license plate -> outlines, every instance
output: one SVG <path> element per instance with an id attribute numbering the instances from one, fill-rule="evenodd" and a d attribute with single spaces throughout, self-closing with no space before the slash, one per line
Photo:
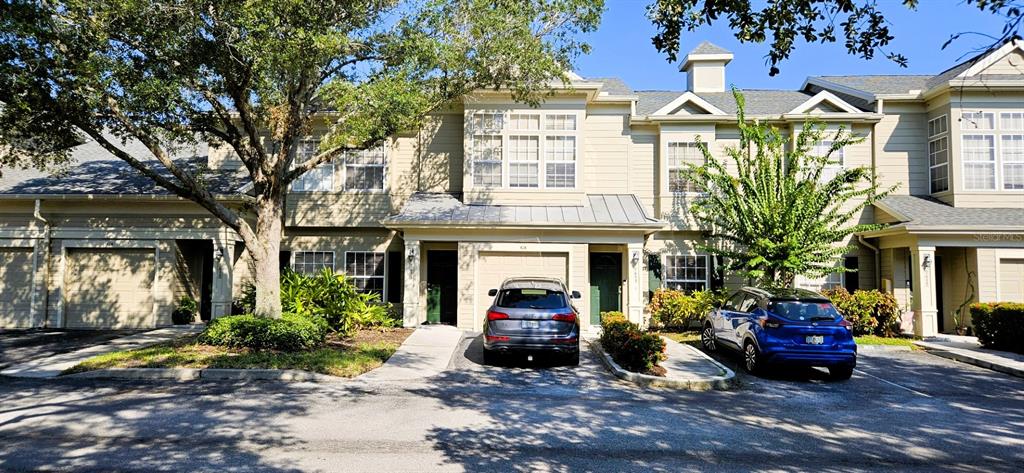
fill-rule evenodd
<path id="1" fill-rule="evenodd" d="M 535 329 L 540 327 L 540 325 L 539 321 L 522 321 L 520 326 L 524 329 Z"/>
<path id="2" fill-rule="evenodd" d="M 820 345 L 824 343 L 824 335 L 812 335 L 810 336 L 806 336 L 805 340 L 807 344 Z"/>

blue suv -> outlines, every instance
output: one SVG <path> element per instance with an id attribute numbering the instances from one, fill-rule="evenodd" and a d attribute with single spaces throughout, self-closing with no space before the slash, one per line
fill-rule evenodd
<path id="1" fill-rule="evenodd" d="M 724 347 L 738 351 L 743 355 L 744 367 L 749 373 L 756 373 L 767 365 L 813 366 L 827 367 L 833 379 L 849 379 L 856 365 L 857 348 L 852 335 L 852 325 L 841 316 L 828 298 L 812 291 L 800 289 L 765 289 L 745 287 L 734 294 L 719 308 L 712 311 L 704 320 L 701 333 L 701 341 L 704 348 L 712 352 Z"/>

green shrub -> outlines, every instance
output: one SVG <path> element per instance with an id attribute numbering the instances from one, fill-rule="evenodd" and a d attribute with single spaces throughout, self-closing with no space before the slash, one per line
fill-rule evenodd
<path id="1" fill-rule="evenodd" d="M 235 315 L 217 318 L 211 321 L 199 339 L 201 343 L 236 348 L 247 348 L 255 350 L 298 351 L 314 349 L 323 345 L 329 328 L 324 320 L 318 317 L 310 317 L 285 312 L 281 318 L 268 318 L 251 315 Z"/>
<path id="2" fill-rule="evenodd" d="M 232 301 L 232 315 L 252 314 L 255 310 L 255 300 L 256 290 L 254 285 L 250 283 L 243 285 L 239 296 Z"/>
<path id="3" fill-rule="evenodd" d="M 875 334 L 880 336 L 891 337 L 898 335 L 901 310 L 895 298 L 890 294 L 876 290 L 856 290 L 851 294 L 844 288 L 840 287 L 830 290 L 824 291 L 824 295 L 828 296 L 835 307 L 847 320 L 853 324 L 853 331 L 855 335 L 862 335 Z"/>
<path id="4" fill-rule="evenodd" d="M 652 324 L 657 327 L 661 328 L 688 329 L 694 321 L 698 322 L 723 300 L 723 296 L 717 292 L 708 290 L 696 291 L 689 294 L 678 290 L 662 288 L 655 291 L 648 306 Z"/>
<path id="5" fill-rule="evenodd" d="M 350 325 L 357 328 L 389 328 L 400 327 L 403 321 L 400 315 L 388 304 L 381 303 L 379 294 L 372 293 L 356 293 L 354 297 L 349 300 L 345 310 Z"/>
<path id="6" fill-rule="evenodd" d="M 989 348 L 1024 354 L 1024 303 L 975 303 L 970 306 L 973 327 L 982 345 Z"/>
<path id="7" fill-rule="evenodd" d="M 193 322 L 198 311 L 198 304 L 192 297 L 184 296 L 179 299 L 176 307 L 172 312 L 172 324 L 179 325 L 189 324 Z"/>
<path id="8" fill-rule="evenodd" d="M 602 313 L 602 333 L 600 339 L 601 347 L 621 366 L 626 370 L 642 373 L 651 373 L 654 367 L 661 361 L 665 359 L 665 341 L 655 334 L 646 332 L 640 329 L 638 325 L 630 322 L 619 312 Z"/>

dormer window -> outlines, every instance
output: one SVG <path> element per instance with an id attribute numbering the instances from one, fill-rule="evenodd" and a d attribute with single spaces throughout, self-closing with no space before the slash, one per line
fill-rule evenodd
<path id="1" fill-rule="evenodd" d="M 472 114 L 468 120 L 469 142 L 467 146 L 469 166 L 474 187 L 488 188 L 533 189 L 571 189 L 576 188 L 578 148 L 578 118 L 576 113 L 511 112 L 505 114 L 494 112 L 478 112 Z"/>

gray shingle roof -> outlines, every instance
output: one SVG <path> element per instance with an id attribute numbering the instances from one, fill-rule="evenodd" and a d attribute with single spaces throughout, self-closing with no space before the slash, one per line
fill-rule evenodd
<path id="1" fill-rule="evenodd" d="M 171 195 L 171 193 L 130 167 L 127 163 L 115 157 L 92 140 L 75 148 L 72 154 L 72 164 L 64 172 L 53 174 L 32 170 L 5 169 L 0 180 L 0 199 L 3 195 L 24 194 L 77 195 L 89 194 L 96 195 Z M 214 171 L 204 170 L 203 178 L 215 194 L 235 194 L 249 181 L 244 171 Z M 178 164 L 195 172 L 204 168 L 207 162 L 207 145 L 201 144 L 196 146 L 178 147 L 172 156 Z M 156 169 L 163 170 L 162 174 L 176 181 L 140 142 L 130 142 L 120 145 L 124 150 Z"/>
<path id="2" fill-rule="evenodd" d="M 745 99 L 747 115 L 775 115 L 787 113 L 811 98 L 813 94 L 800 91 L 778 90 L 764 90 L 753 89 L 741 91 Z M 642 116 L 651 114 L 674 100 L 686 91 L 638 91 L 637 114 Z M 695 94 L 728 114 L 734 114 L 738 110 L 732 91 L 713 93 L 701 93 Z"/>
<path id="3" fill-rule="evenodd" d="M 817 78 L 831 83 L 865 92 L 873 95 L 882 94 L 900 94 L 907 93 L 912 90 L 925 90 L 929 88 L 928 82 L 935 76 L 929 75 L 868 75 L 858 76 L 848 75 L 846 76 L 818 76 Z"/>
<path id="4" fill-rule="evenodd" d="M 576 206 L 568 205 L 509 205 L 465 204 L 452 195 L 443 193 L 415 193 L 408 200 L 398 214 L 388 217 L 383 223 L 394 226 L 423 224 L 438 225 L 467 225 L 512 226 L 534 225 L 603 226 L 628 227 L 632 226 L 653 227 L 661 226 L 662 222 L 647 216 L 634 195 L 606 194 L 588 195 L 583 205 Z"/>
<path id="5" fill-rule="evenodd" d="M 632 95 L 633 91 L 622 79 L 614 77 L 609 77 L 605 78 L 588 78 L 589 81 L 602 82 L 603 84 L 601 91 L 606 92 L 611 95 Z"/>
<path id="6" fill-rule="evenodd" d="M 644 116 L 652 114 L 684 93 L 683 91 L 637 91 L 638 100 L 636 106 L 636 111 L 637 115 Z"/>
<path id="7" fill-rule="evenodd" d="M 688 53 L 692 55 L 711 54 L 731 54 L 731 52 L 708 41 L 703 41 Z"/>
<path id="8" fill-rule="evenodd" d="M 938 227 L 955 226 L 967 229 L 981 227 L 1003 227 L 1020 231 L 1024 231 L 1024 208 L 975 208 L 953 207 L 932 197 L 900 195 L 898 196 L 889 196 L 880 201 L 878 206 L 887 212 L 899 214 L 893 216 L 897 218 L 902 216 L 908 219 L 901 223 L 910 229 L 924 227 Z"/>

